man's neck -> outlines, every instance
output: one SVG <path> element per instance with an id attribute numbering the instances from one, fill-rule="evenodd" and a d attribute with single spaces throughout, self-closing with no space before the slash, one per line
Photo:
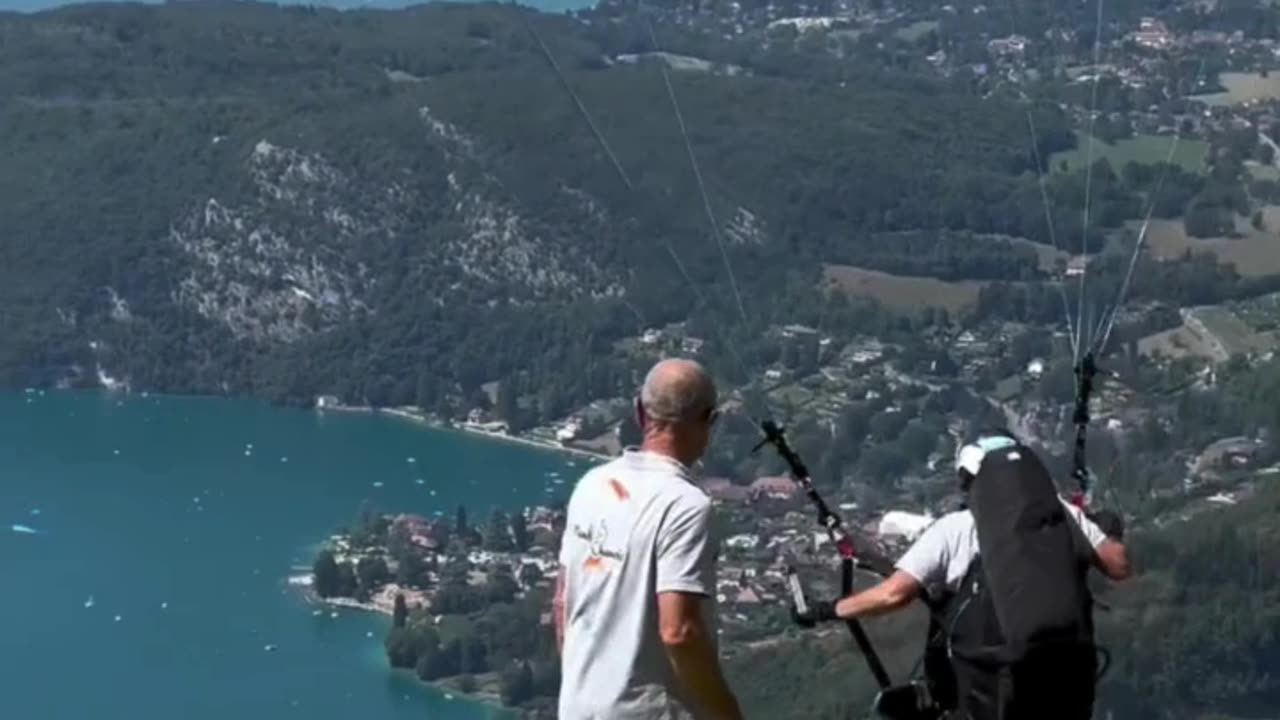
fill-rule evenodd
<path id="1" fill-rule="evenodd" d="M 677 446 L 673 438 L 661 434 L 644 438 L 639 449 L 643 452 L 647 452 L 667 458 L 687 467 L 691 464 L 683 459 L 678 451 Z"/>

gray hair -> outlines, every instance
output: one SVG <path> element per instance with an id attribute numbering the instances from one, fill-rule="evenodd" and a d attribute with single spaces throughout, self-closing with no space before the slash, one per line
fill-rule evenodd
<path id="1" fill-rule="evenodd" d="M 658 422 L 676 423 L 700 420 L 717 405 L 717 393 L 713 380 L 700 364 L 692 360 L 673 358 L 659 361 L 648 373 L 641 391 L 640 402 L 647 416 Z"/>

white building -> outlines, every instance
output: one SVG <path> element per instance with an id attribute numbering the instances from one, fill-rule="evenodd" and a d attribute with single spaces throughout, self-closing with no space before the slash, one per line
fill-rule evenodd
<path id="1" fill-rule="evenodd" d="M 878 536 L 886 538 L 900 538 L 909 542 L 914 541 L 935 519 L 931 516 L 893 510 L 885 513 L 878 526 Z"/>

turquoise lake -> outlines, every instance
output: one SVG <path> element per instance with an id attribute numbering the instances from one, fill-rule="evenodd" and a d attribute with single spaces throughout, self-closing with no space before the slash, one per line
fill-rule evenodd
<path id="1" fill-rule="evenodd" d="M 511 508 L 563 496 L 587 462 L 536 449 L 423 428 L 393 418 L 283 410 L 243 401 L 50 392 L 0 394 L 0 561 L 5 571 L 0 603 L 5 639 L 0 672 L 6 683 L 4 717 L 38 720 L 145 720 L 174 717 L 195 720 L 349 720 L 353 718 L 467 720 L 508 717 L 498 710 L 451 698 L 388 669 L 381 648 L 386 619 L 350 610 L 316 616 L 302 595 L 285 582 L 296 566 L 310 565 L 314 544 L 354 517 L 365 499 L 378 510 L 450 514 L 460 502 L 479 520 L 495 506 Z"/>

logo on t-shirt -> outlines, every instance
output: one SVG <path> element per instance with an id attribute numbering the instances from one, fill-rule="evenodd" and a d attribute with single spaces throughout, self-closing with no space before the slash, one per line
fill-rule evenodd
<path id="1" fill-rule="evenodd" d="M 606 520 L 601 519 L 585 527 L 575 524 L 573 528 L 574 535 L 587 544 L 588 553 L 583 565 L 584 570 L 592 571 L 609 569 L 623 558 L 624 552 L 608 546 L 609 533 Z"/>

